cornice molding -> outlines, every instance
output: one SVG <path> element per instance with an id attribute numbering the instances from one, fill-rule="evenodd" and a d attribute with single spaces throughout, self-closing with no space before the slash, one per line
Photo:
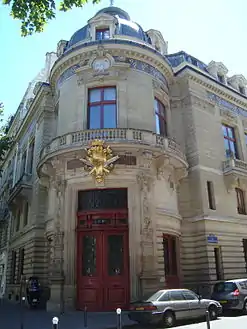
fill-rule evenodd
<path id="1" fill-rule="evenodd" d="M 235 90 L 231 88 L 231 90 L 227 89 L 224 88 L 224 86 L 218 85 L 216 81 L 210 81 L 209 78 L 213 78 L 208 76 L 204 73 L 203 72 L 203 76 L 199 70 L 198 72 L 193 69 L 193 71 L 188 67 L 187 67 L 178 75 L 182 76 L 183 75 L 188 77 L 189 79 L 190 80 L 199 84 L 209 91 L 213 92 L 215 94 L 220 97 L 223 97 L 234 105 L 243 107 L 247 112 L 247 100 L 246 98 L 244 102 L 242 97 L 239 94 L 239 97 L 236 97 L 236 92 Z"/>
<path id="2" fill-rule="evenodd" d="M 173 73 L 171 68 L 168 63 L 166 63 L 165 59 L 163 60 L 154 54 L 147 54 L 147 50 L 145 50 L 146 54 L 142 53 L 143 49 L 136 46 L 136 49 L 133 48 L 125 49 L 121 46 L 125 46 L 116 44 L 117 48 L 114 49 L 112 44 L 105 44 L 104 46 L 100 46 L 100 48 L 103 48 L 105 52 L 112 56 L 130 57 L 134 59 L 143 61 L 153 66 L 164 74 L 170 84 L 173 77 Z M 80 53 L 81 49 L 80 49 L 69 54 L 56 63 L 52 69 L 50 82 L 53 90 L 55 90 L 56 84 L 61 74 L 65 72 L 65 70 L 76 64 L 80 66 L 86 61 L 97 54 L 99 48 L 98 44 L 93 46 L 88 47 L 87 46 L 88 50 Z M 127 43 L 126 46 L 131 47 Z"/>

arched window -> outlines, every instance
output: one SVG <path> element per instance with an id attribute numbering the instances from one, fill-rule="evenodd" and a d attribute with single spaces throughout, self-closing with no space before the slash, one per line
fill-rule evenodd
<path id="1" fill-rule="evenodd" d="M 156 133 L 159 134 L 163 136 L 167 136 L 167 126 L 166 113 L 165 106 L 156 98 L 155 97 L 154 104 L 155 115 L 156 127 Z"/>

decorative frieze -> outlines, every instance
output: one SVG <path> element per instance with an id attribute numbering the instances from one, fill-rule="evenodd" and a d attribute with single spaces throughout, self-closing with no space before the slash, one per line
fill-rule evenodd
<path id="1" fill-rule="evenodd" d="M 150 64 L 147 63 L 140 60 L 139 60 L 132 58 L 120 56 L 115 56 L 113 57 L 116 63 L 124 63 L 129 64 L 131 68 L 135 70 L 144 72 L 150 75 L 161 82 L 163 84 L 164 84 L 167 88 L 168 84 L 166 77 L 156 68 Z M 90 59 L 88 57 L 87 61 L 86 59 L 82 62 L 75 64 L 64 71 L 60 76 L 57 82 L 57 88 L 55 89 L 60 89 L 63 83 L 74 75 L 75 75 L 77 70 L 84 66 L 88 65 Z M 101 59 L 100 62 L 93 62 L 94 64 L 93 69 L 94 67 L 94 71 L 99 71 L 99 68 L 102 72 L 102 64 L 107 62 L 103 61 L 106 59 Z M 82 80 L 80 79 L 79 84 L 83 83 L 83 79 L 81 76 Z"/>
<path id="2" fill-rule="evenodd" d="M 208 92 L 208 97 L 211 101 L 215 102 L 218 106 L 222 107 L 222 111 L 227 110 L 231 112 L 233 114 L 231 115 L 247 117 L 247 109 L 242 108 L 235 105 L 216 95 L 212 93 Z"/>

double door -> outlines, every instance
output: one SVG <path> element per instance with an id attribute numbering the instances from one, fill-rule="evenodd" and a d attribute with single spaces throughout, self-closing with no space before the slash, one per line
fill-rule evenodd
<path id="1" fill-rule="evenodd" d="M 127 308 L 129 301 L 129 265 L 128 230 L 105 230 L 101 231 L 97 231 L 90 231 L 78 232 L 78 244 L 77 249 L 78 253 L 77 272 L 77 308 L 82 310 L 86 306 L 89 311 L 108 311 L 116 309 L 118 307 Z"/>

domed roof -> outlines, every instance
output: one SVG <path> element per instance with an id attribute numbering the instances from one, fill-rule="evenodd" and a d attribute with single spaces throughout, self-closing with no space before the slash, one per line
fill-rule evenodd
<path id="1" fill-rule="evenodd" d="M 115 17 L 117 20 L 116 28 L 114 32 L 115 35 L 123 35 L 128 36 L 139 39 L 148 43 L 151 43 L 148 37 L 139 24 L 136 23 L 130 20 L 130 17 L 127 12 L 117 7 L 110 6 L 102 9 L 96 13 L 95 17 L 101 14 L 107 14 Z M 90 28 L 88 24 L 74 33 L 69 42 L 67 48 L 69 48 L 89 38 L 90 34 Z"/>

